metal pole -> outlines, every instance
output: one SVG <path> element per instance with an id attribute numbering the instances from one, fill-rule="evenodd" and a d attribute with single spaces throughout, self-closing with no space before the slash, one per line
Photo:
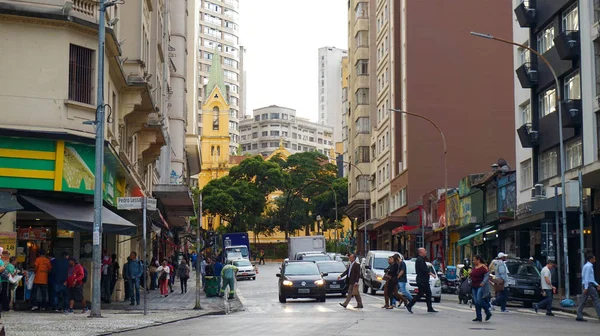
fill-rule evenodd
<path id="1" fill-rule="evenodd" d="M 144 312 L 142 313 L 147 316 L 147 288 L 148 284 L 147 271 L 147 263 L 148 259 L 147 250 L 147 197 L 143 197 L 143 252 L 145 263 L 144 262 L 143 273 L 144 284 L 143 299 L 144 303 L 143 308 Z"/>
<path id="2" fill-rule="evenodd" d="M 580 225 L 580 246 L 581 270 L 585 264 L 585 260 L 584 239 L 584 217 L 583 198 L 583 194 L 582 173 L 580 169 L 578 178 L 579 180 L 579 184 L 580 206 L 580 219 L 579 217 Z"/>
<path id="3" fill-rule="evenodd" d="M 93 244 L 93 267 L 91 311 L 90 317 L 101 317 L 101 290 L 100 286 L 101 280 L 101 242 L 102 220 L 103 198 L 103 175 L 104 153 L 104 63 L 105 27 L 105 0 L 99 0 L 98 50 L 97 51 L 97 66 L 98 72 L 96 122 L 95 123 L 96 129 L 95 152 L 95 162 L 94 205 Z"/>
<path id="4" fill-rule="evenodd" d="M 196 300 L 195 304 L 194 309 L 203 309 L 200 302 L 201 284 L 201 279 L 200 266 L 201 258 L 200 237 L 202 221 L 202 195 L 203 194 L 199 193 L 198 198 L 198 206 L 197 225 L 196 250 L 198 258 L 195 266 L 196 270 Z"/>
<path id="5" fill-rule="evenodd" d="M 565 190 L 565 161 L 563 135 L 562 111 L 560 83 L 554 69 L 548 60 L 541 54 L 527 45 L 500 38 L 495 37 L 489 34 L 471 32 L 471 35 L 479 37 L 493 40 L 527 49 L 544 62 L 552 74 L 555 82 L 556 102 L 558 106 L 557 110 L 558 114 L 559 142 L 560 160 L 561 188 L 563 197 L 561 199 L 562 216 L 561 220 L 563 228 L 563 241 L 564 263 L 565 285 L 565 294 L 566 300 L 570 298 L 569 260 L 568 251 L 567 220 Z"/>
<path id="6" fill-rule="evenodd" d="M 558 245 L 560 236 L 559 212 L 559 209 L 558 188 L 559 187 L 555 186 L 555 197 L 556 201 L 555 218 L 555 231 L 556 235 L 555 246 L 556 259 L 558 270 L 557 275 L 558 273 L 558 288 L 560 294 L 562 291 L 562 274 L 561 270 L 562 264 L 560 257 L 560 250 Z"/>

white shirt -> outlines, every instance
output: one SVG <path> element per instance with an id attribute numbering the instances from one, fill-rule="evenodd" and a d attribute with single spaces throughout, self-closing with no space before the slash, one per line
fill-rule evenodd
<path id="1" fill-rule="evenodd" d="M 551 273 L 550 269 L 546 266 L 541 270 L 541 283 L 542 289 L 547 290 L 551 290 L 553 286 L 547 283 L 546 278 L 551 281 Z"/>
<path id="2" fill-rule="evenodd" d="M 347 277 L 349 280 L 351 272 L 353 266 L 355 262 L 352 262 L 349 266 Z"/>

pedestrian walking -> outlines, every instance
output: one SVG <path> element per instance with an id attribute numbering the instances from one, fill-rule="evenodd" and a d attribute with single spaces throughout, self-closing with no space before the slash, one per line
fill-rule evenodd
<path id="1" fill-rule="evenodd" d="M 110 288 L 112 276 L 112 259 L 108 254 L 106 250 L 104 250 L 103 253 L 101 268 L 101 301 L 106 303 L 110 303 L 110 298 L 111 294 Z"/>
<path id="2" fill-rule="evenodd" d="M 129 301 L 131 296 L 131 288 L 128 274 L 128 270 L 129 264 L 131 261 L 129 255 L 126 259 L 126 263 L 124 263 L 122 272 L 124 283 L 124 301 Z"/>
<path id="3" fill-rule="evenodd" d="M 50 260 L 46 255 L 46 251 L 40 248 L 39 255 L 35 261 L 35 274 L 31 296 L 33 305 L 31 309 L 33 311 L 40 309 L 42 310 L 46 310 L 48 303 L 48 286 L 49 274 L 52 268 Z M 42 301 L 38 303 L 38 292 L 41 292 L 41 297 Z"/>
<path id="4" fill-rule="evenodd" d="M 406 305 L 406 309 L 412 314 L 412 308 L 416 303 L 419 300 L 425 295 L 427 307 L 427 312 L 432 313 L 436 313 L 432 305 L 432 295 L 430 285 L 430 276 L 437 276 L 431 273 L 425 259 L 427 256 L 427 251 L 423 248 L 419 248 L 418 253 L 419 254 L 415 263 L 415 268 L 417 275 L 416 279 L 418 288 L 418 292 L 417 296 L 412 299 L 408 305 Z"/>
<path id="5" fill-rule="evenodd" d="M 406 288 L 407 283 L 406 264 L 403 259 L 404 258 L 400 255 L 398 256 L 399 262 L 398 264 L 399 266 L 398 283 L 400 291 L 405 298 L 410 302 L 413 298 L 409 291 Z"/>
<path id="6" fill-rule="evenodd" d="M 360 265 L 356 261 L 356 255 L 352 253 L 349 257 L 350 263 L 345 271 L 338 277 L 338 281 L 345 277 L 348 289 L 347 295 L 345 301 L 339 304 L 345 309 L 352 299 L 355 298 L 357 304 L 355 308 L 361 309 L 363 306 L 362 300 L 359 289 L 360 269 Z"/>
<path id="7" fill-rule="evenodd" d="M 482 322 L 482 308 L 485 312 L 486 316 L 485 320 L 488 321 L 492 316 L 489 303 L 487 299 L 489 295 L 489 271 L 485 264 L 482 256 L 478 254 L 473 259 L 473 267 L 470 274 L 472 291 L 472 297 L 475 305 L 476 317 L 473 321 L 476 322 Z"/>
<path id="8" fill-rule="evenodd" d="M 162 265 L 157 268 L 157 271 L 159 275 L 159 285 L 161 296 L 167 297 L 169 293 L 168 285 L 170 281 L 170 268 L 168 264 L 167 260 L 163 260 L 163 261 Z"/>
<path id="9" fill-rule="evenodd" d="M 177 276 L 179 277 L 180 281 L 181 293 L 187 293 L 187 282 L 190 276 L 190 268 L 186 261 L 187 260 L 182 260 L 178 267 L 177 272 Z"/>
<path id="10" fill-rule="evenodd" d="M 501 312 L 509 312 L 506 308 L 507 299 L 508 294 L 505 285 L 508 281 L 508 271 L 505 262 L 508 255 L 501 252 L 497 255 L 497 259 L 495 262 L 495 277 L 493 280 L 494 290 L 496 294 L 496 300 L 491 304 L 495 305 L 499 305 L 501 308 Z"/>
<path id="11" fill-rule="evenodd" d="M 227 287 L 229 287 L 228 299 L 233 299 L 235 294 L 235 283 L 236 275 L 238 271 L 238 268 L 232 264 L 228 264 L 223 267 L 221 274 L 222 282 L 223 282 L 220 291 L 220 297 L 224 297 L 225 292 Z"/>
<path id="12" fill-rule="evenodd" d="M 214 269 L 214 277 L 215 275 L 217 277 L 216 282 L 217 280 L 218 291 L 220 291 L 221 285 L 221 276 L 223 268 L 223 265 L 219 259 L 217 259 L 215 260 Z"/>
<path id="13" fill-rule="evenodd" d="M 577 316 L 576 320 L 581 322 L 586 321 L 583 317 L 583 309 L 588 298 L 591 298 L 593 301 L 597 316 L 600 320 L 600 300 L 599 296 L 600 286 L 595 279 L 594 272 L 594 265 L 596 262 L 596 258 L 593 254 L 589 254 L 586 259 L 588 260 L 582 269 L 582 274 L 583 294 L 577 310 Z"/>
<path id="14" fill-rule="evenodd" d="M 64 284 L 68 287 L 69 291 L 69 309 L 64 313 L 73 314 L 74 302 L 81 302 L 83 308 L 81 313 L 83 314 L 88 312 L 87 304 L 84 298 L 83 291 L 83 285 L 85 276 L 85 272 L 83 266 L 79 264 L 75 258 L 70 258 L 69 265 L 70 263 L 67 280 Z"/>
<path id="15" fill-rule="evenodd" d="M 69 253 L 65 251 L 62 254 L 62 258 L 56 258 L 52 263 L 52 270 L 51 274 L 53 278 L 54 287 L 53 309 L 57 312 L 65 311 L 69 309 L 69 292 L 68 287 L 64 284 L 67 280 L 70 266 L 70 258 Z M 59 304 L 62 298 L 62 306 Z"/>
<path id="16" fill-rule="evenodd" d="M 137 257 L 137 252 L 131 252 L 129 259 L 130 259 L 126 266 L 126 276 L 128 280 L 130 287 L 130 305 L 140 305 L 140 280 L 143 275 L 144 271 L 142 263 Z"/>
<path id="17" fill-rule="evenodd" d="M 400 260 L 398 256 L 390 256 L 388 259 L 389 266 L 385 275 L 386 283 L 384 291 L 384 295 L 385 305 L 381 308 L 389 309 L 393 309 L 393 305 L 390 305 L 390 301 L 394 299 L 400 303 L 404 303 L 406 307 L 409 302 L 404 296 L 399 293 L 398 288 L 398 279 L 399 269 L 398 265 Z"/>
<path id="18" fill-rule="evenodd" d="M 541 270 L 541 286 L 544 293 L 546 297 L 539 303 L 534 305 L 534 309 L 537 314 L 539 309 L 546 309 L 546 316 L 555 316 L 552 312 L 553 295 L 556 289 L 552 284 L 551 274 L 551 270 L 555 264 L 554 260 L 549 259 L 546 266 Z"/>
<path id="19" fill-rule="evenodd" d="M 265 253 L 263 249 L 262 248 L 259 252 L 259 265 L 265 265 Z"/>
<path id="20" fill-rule="evenodd" d="M 158 288 L 158 276 L 157 269 L 160 265 L 156 257 L 152 257 L 149 268 L 150 278 L 151 278 L 150 285 L 150 290 L 154 290 Z"/>

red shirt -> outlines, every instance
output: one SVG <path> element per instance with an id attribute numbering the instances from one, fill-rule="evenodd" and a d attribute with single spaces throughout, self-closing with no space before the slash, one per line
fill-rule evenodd
<path id="1" fill-rule="evenodd" d="M 79 264 L 75 264 L 75 266 L 69 268 L 67 282 L 67 286 L 70 287 L 74 287 L 77 283 L 77 285 L 81 285 L 84 277 L 84 272 L 83 267 Z"/>
<path id="2" fill-rule="evenodd" d="M 471 271 L 471 274 L 470 274 L 472 282 L 471 284 L 472 288 L 478 288 L 481 286 L 481 282 L 482 283 L 486 273 L 488 273 L 488 271 L 485 266 L 482 266 L 478 268 L 474 267 Z"/>

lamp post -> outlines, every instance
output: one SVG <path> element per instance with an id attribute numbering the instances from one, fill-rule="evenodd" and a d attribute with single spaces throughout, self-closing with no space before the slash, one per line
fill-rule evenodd
<path id="1" fill-rule="evenodd" d="M 446 139 L 444 134 L 441 129 L 434 121 L 427 117 L 419 114 L 408 112 L 398 109 L 388 109 L 393 112 L 402 113 L 416 117 L 420 118 L 427 121 L 435 127 L 438 131 L 441 136 L 443 143 L 443 149 L 444 153 L 443 157 L 444 173 L 444 188 L 445 212 L 444 210 L 445 225 L 444 229 L 445 235 L 445 254 L 446 266 L 450 264 L 450 259 L 449 232 L 448 228 L 449 224 L 449 218 L 448 213 L 449 209 L 448 194 L 448 184 L 447 177 L 448 179 L 447 168 L 447 148 Z M 422 240 L 423 248 L 425 247 L 424 236 L 424 223 L 422 226 Z"/>
<path id="2" fill-rule="evenodd" d="M 321 216 L 319 215 L 316 216 L 317 228 L 317 235 L 320 235 L 321 229 L 321 223 L 320 225 L 321 220 Z"/>
<path id="3" fill-rule="evenodd" d="M 559 144 L 560 158 L 561 176 L 562 202 L 561 206 L 562 210 L 563 242 L 564 262 L 565 288 L 565 296 L 568 300 L 570 296 L 569 264 L 568 259 L 567 219 L 566 211 L 565 184 L 565 161 L 563 136 L 562 113 L 562 109 L 560 87 L 560 83 L 555 71 L 550 63 L 542 54 L 526 45 L 500 38 L 487 34 L 475 32 L 471 32 L 470 34 L 477 37 L 488 39 L 523 48 L 531 52 L 544 62 L 551 72 L 555 82 L 556 101 L 557 105 L 559 134 Z M 557 241 L 558 239 L 558 231 L 557 233 Z"/>
<path id="4" fill-rule="evenodd" d="M 367 234 L 367 197 L 365 196 L 363 197 L 363 201 L 364 231 L 364 253 L 366 257 L 368 241 Z M 362 179 L 365 179 L 366 177 L 358 166 L 349 162 L 342 161 L 343 163 L 353 167 L 358 170 L 360 174 Z M 363 192 L 368 192 L 368 189 Z"/>

